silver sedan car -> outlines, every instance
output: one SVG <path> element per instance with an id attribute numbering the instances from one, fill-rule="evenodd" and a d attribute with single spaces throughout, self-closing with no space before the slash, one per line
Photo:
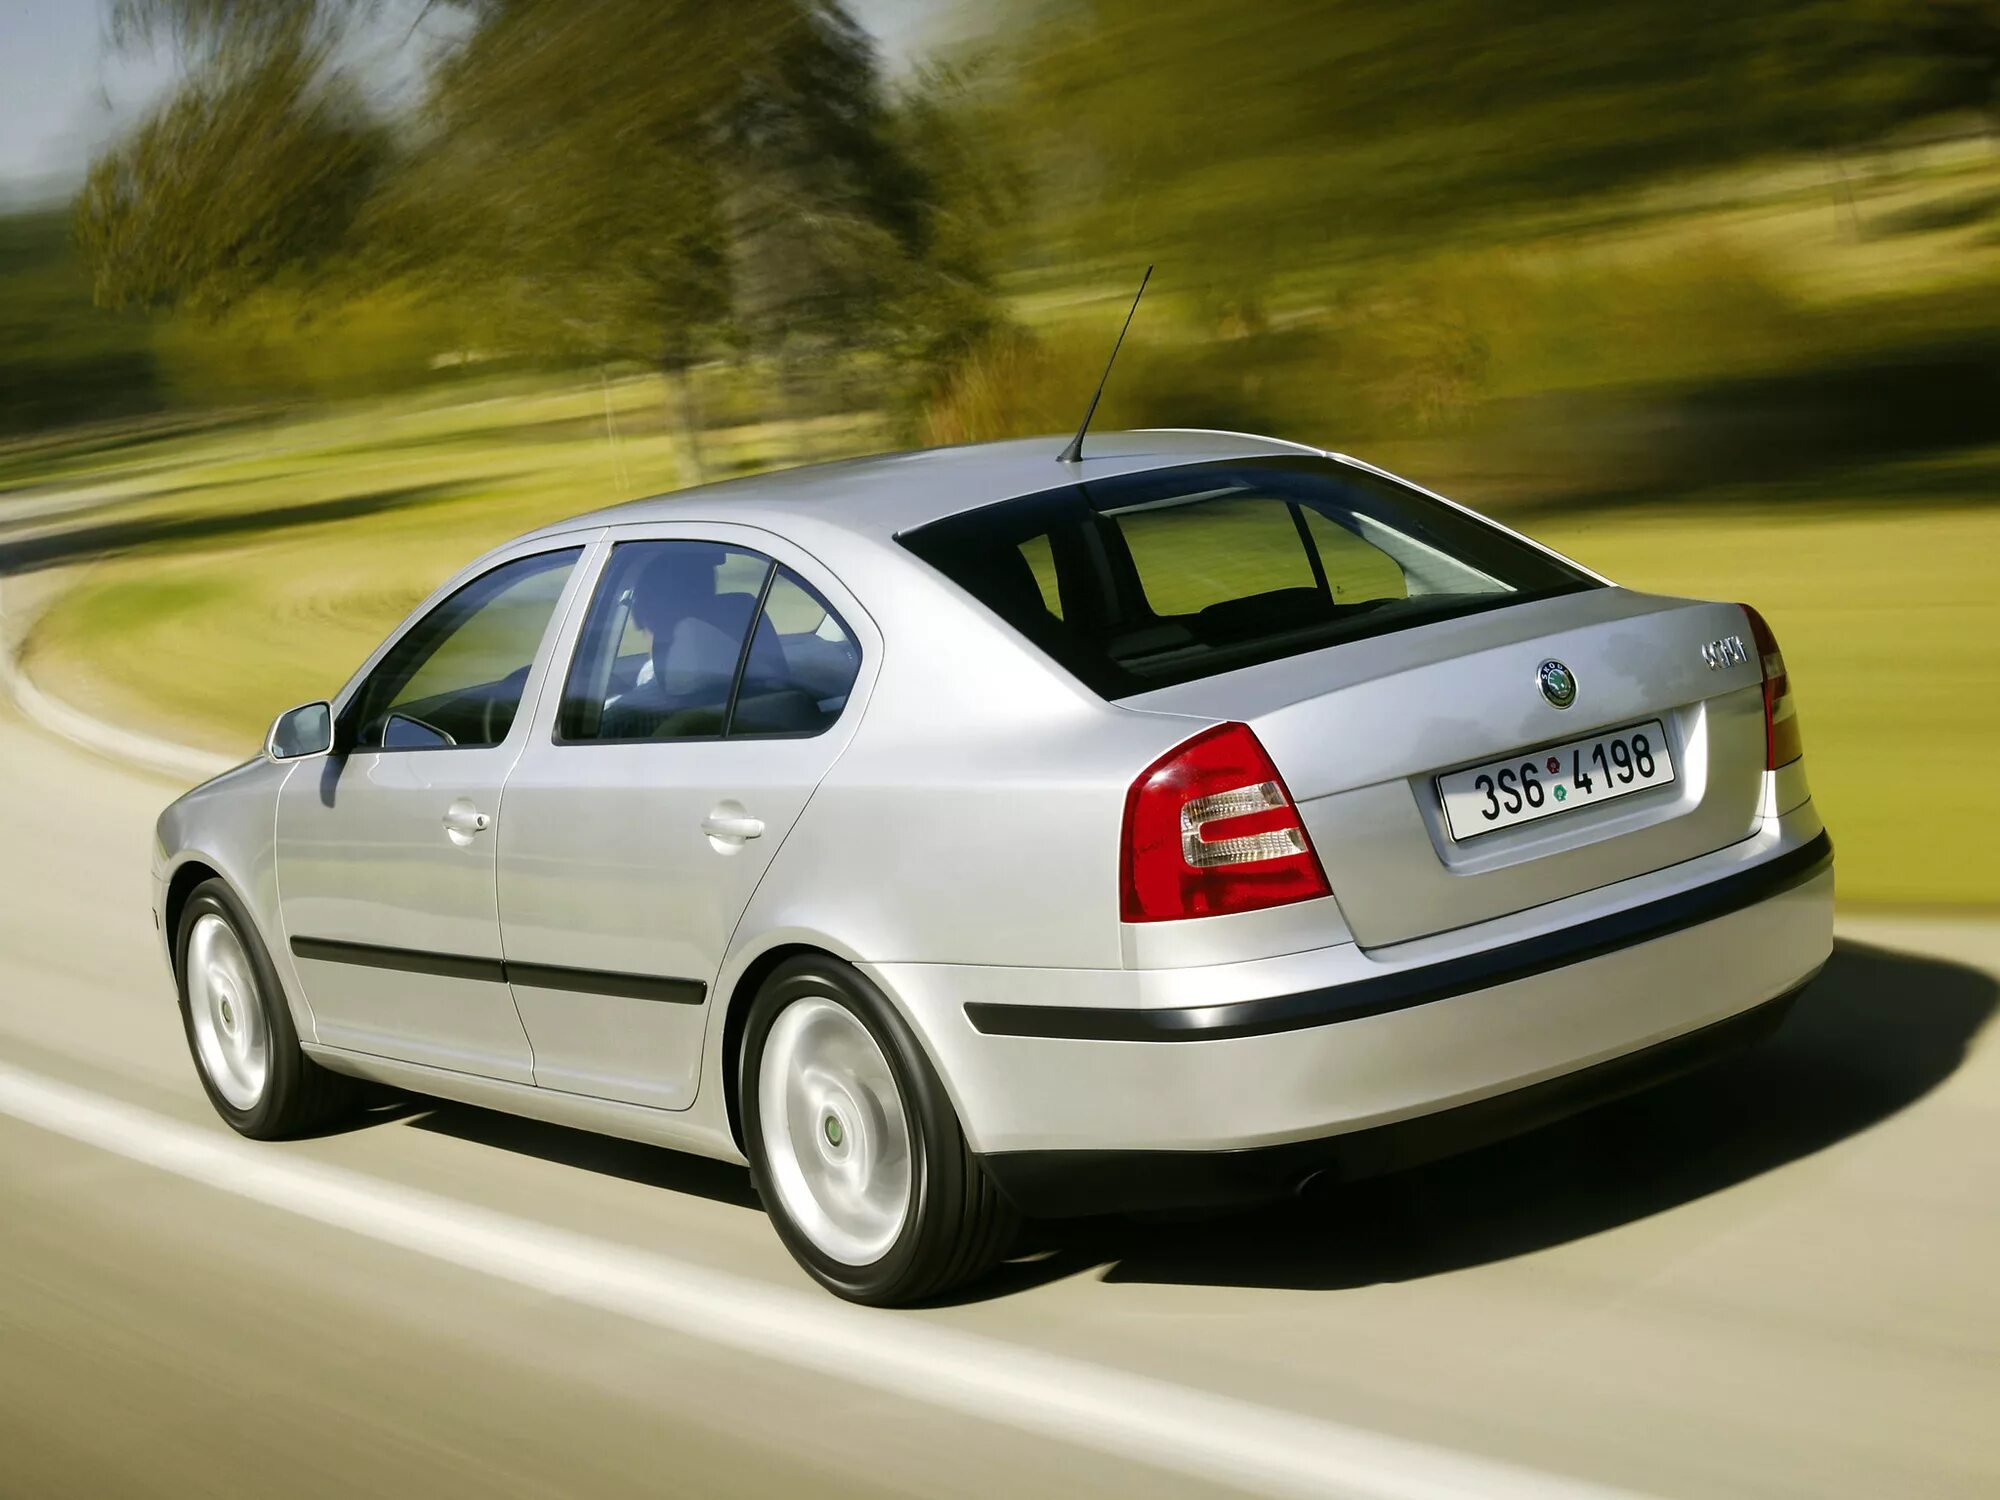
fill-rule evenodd
<path id="1" fill-rule="evenodd" d="M 1250 1203 L 1460 1150 L 1661 1079 L 1767 1034 L 1831 952 L 1831 845 L 1810 799 L 1782 654 L 1750 607 L 1635 593 L 1449 501 L 1348 457 L 1235 433 L 1107 434 L 1077 462 L 1038 440 L 866 459 L 718 484 L 549 526 L 482 557 L 428 598 L 334 697 L 280 715 L 260 757 L 182 796 L 158 820 L 154 900 L 198 1072 L 218 1112 L 242 1134 L 270 1139 L 328 1127 L 367 1080 L 747 1164 L 780 1237 L 808 1273 L 840 1296 L 878 1304 L 933 1298 L 1002 1259 L 1020 1219 Z"/>

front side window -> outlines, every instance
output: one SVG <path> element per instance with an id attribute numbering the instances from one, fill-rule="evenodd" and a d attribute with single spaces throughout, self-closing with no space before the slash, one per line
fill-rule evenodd
<path id="1" fill-rule="evenodd" d="M 486 747 L 501 744 L 513 724 L 535 656 L 581 548 L 570 548 L 517 559 L 494 569 L 458 589 L 406 632 L 364 681 L 342 714 L 340 742 L 345 748 L 389 750 Z"/>
<path id="2" fill-rule="evenodd" d="M 900 535 L 902 545 L 960 585 L 1094 691 L 1113 699 L 1497 606 L 1594 587 L 1588 575 L 1498 528 L 1365 470 L 1321 459 L 1285 458 L 1197 464 L 1065 486 L 950 516 Z"/>

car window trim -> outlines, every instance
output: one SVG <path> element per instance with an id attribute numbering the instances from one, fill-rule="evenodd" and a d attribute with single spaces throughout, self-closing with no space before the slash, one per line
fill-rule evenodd
<path id="1" fill-rule="evenodd" d="M 1303 509 L 1295 500 L 1287 499 L 1286 505 L 1295 529 L 1307 556 L 1317 589 L 1330 603 L 1334 596 L 1322 556 L 1306 522 Z"/>
<path id="2" fill-rule="evenodd" d="M 777 577 L 781 566 L 774 558 L 765 557 L 767 564 L 740 649 L 725 706 L 719 739 L 728 740 L 731 736 L 742 686 L 773 583 Z M 828 726 L 822 726 L 820 733 Z"/>

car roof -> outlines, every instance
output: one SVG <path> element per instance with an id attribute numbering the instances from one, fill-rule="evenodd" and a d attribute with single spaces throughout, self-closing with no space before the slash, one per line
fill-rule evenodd
<path id="1" fill-rule="evenodd" d="M 1083 481 L 1199 462 L 1304 453 L 1319 455 L 1323 450 L 1257 435 L 1193 429 L 1157 429 L 1090 434 L 1082 460 L 1070 465 L 1057 457 L 1067 438 L 1057 435 L 868 456 L 780 470 L 704 485 L 589 512 L 528 535 L 539 537 L 599 526 L 691 520 L 736 522 L 781 530 L 786 517 L 808 517 L 816 523 L 883 538 L 967 509 Z"/>

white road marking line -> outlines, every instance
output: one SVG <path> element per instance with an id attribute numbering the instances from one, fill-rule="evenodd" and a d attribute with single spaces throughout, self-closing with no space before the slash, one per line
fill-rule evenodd
<path id="1" fill-rule="evenodd" d="M 507 1281 L 793 1367 L 813 1369 L 899 1396 L 1146 1464 L 1272 1495 L 1387 1500 L 1611 1500 L 1628 1493 L 1254 1404 L 946 1328 L 916 1317 L 857 1309 L 816 1292 L 793 1291 L 463 1204 L 224 1136 L 0 1063 L 0 1114 L 229 1193 Z"/>

